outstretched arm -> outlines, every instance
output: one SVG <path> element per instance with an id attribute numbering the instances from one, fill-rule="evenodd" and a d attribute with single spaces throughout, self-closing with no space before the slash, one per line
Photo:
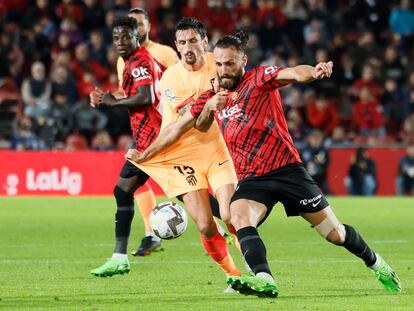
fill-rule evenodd
<path id="1" fill-rule="evenodd" d="M 94 88 L 96 89 L 90 93 L 90 103 L 92 107 L 97 107 L 101 105 L 105 106 L 114 107 L 127 107 L 142 106 L 151 105 L 154 100 L 154 96 L 152 96 L 151 85 L 144 85 L 137 87 L 135 96 L 118 98 L 118 100 L 112 93 L 106 92 L 98 88 Z"/>
<path id="2" fill-rule="evenodd" d="M 332 73 L 333 63 L 332 61 L 326 63 L 322 62 L 317 64 L 315 67 L 308 65 L 300 65 L 282 70 L 278 74 L 278 75 L 274 80 L 278 82 L 283 84 L 296 83 L 296 82 L 301 83 L 307 83 L 311 82 L 315 80 L 322 79 L 326 77 L 330 77 Z"/>
<path id="3" fill-rule="evenodd" d="M 168 125 L 164 129 L 158 136 L 155 140 L 146 150 L 141 153 L 134 149 L 129 149 L 125 157 L 126 159 L 137 163 L 141 163 L 146 161 L 154 157 L 178 140 L 182 135 L 194 126 L 196 121 L 189 110 L 179 119 L 179 120 Z"/>

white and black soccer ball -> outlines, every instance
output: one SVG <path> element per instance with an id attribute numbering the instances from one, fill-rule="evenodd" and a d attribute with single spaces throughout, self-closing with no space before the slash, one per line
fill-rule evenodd
<path id="1" fill-rule="evenodd" d="M 178 204 L 174 202 L 164 202 L 157 205 L 152 211 L 150 217 L 150 224 L 154 232 L 159 238 L 164 239 L 174 239 L 178 237 L 184 233 L 187 227 L 188 221 L 187 214 L 183 207 Z"/>

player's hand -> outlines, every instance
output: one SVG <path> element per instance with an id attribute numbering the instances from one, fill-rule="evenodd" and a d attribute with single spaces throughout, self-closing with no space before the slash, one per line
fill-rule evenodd
<path id="1" fill-rule="evenodd" d="M 228 92 L 227 90 L 225 91 L 221 91 L 215 94 L 206 104 L 210 110 L 210 111 L 214 111 L 221 110 L 226 106 Z"/>
<path id="2" fill-rule="evenodd" d="M 101 105 L 110 106 L 116 102 L 116 98 L 109 92 L 103 93 L 105 92 L 103 92 L 99 94 L 99 104 Z"/>
<path id="3" fill-rule="evenodd" d="M 140 163 L 144 161 L 143 153 L 141 153 L 135 149 L 128 149 L 127 153 L 125 155 L 125 159 L 136 163 Z"/>
<path id="4" fill-rule="evenodd" d="M 97 108 L 99 106 L 100 102 L 100 100 L 101 94 L 105 94 L 105 92 L 97 87 L 95 87 L 95 89 L 91 92 L 89 94 L 90 100 L 90 104 L 93 108 Z"/>
<path id="5" fill-rule="evenodd" d="M 314 71 L 314 78 L 317 79 L 322 79 L 328 77 L 330 77 L 332 73 L 333 63 L 334 62 L 331 61 L 327 62 L 321 62 L 316 65 Z"/>

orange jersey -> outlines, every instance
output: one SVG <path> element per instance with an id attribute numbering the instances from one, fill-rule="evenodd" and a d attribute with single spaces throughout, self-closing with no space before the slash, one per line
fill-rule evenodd
<path id="1" fill-rule="evenodd" d="M 163 108 L 162 113 L 163 117 L 161 130 L 171 123 L 178 120 L 188 107 L 181 104 L 192 97 L 195 100 L 205 91 L 212 88 L 211 81 L 216 75 L 216 70 L 214 60 L 212 53 L 205 53 L 206 62 L 200 70 L 194 71 L 190 71 L 186 70 L 181 62 L 174 65 L 164 72 L 159 84 L 161 95 L 161 102 L 160 104 Z M 182 136 L 174 145 L 179 147 L 186 146 L 186 149 L 191 148 L 205 148 L 207 144 L 224 144 L 223 138 L 215 121 L 210 129 L 205 133 L 199 131 L 195 129 L 191 129 Z"/>
<path id="2" fill-rule="evenodd" d="M 145 48 L 159 64 L 163 66 L 163 70 L 168 68 L 175 64 L 179 61 L 177 54 L 171 47 L 154 42 L 150 40 L 148 44 Z M 119 56 L 117 63 L 117 71 L 119 83 L 122 86 L 123 79 L 122 74 L 124 67 L 124 63 L 123 59 Z"/>

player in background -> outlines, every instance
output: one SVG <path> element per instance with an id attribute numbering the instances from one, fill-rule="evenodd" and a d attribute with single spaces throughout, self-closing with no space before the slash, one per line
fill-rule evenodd
<path id="1" fill-rule="evenodd" d="M 221 220 L 230 225 L 229 203 L 231 196 L 234 191 L 237 180 L 232 161 L 216 123 L 205 133 L 195 130 L 190 130 L 175 143 L 148 162 L 140 164 L 139 168 L 146 172 L 160 185 L 169 197 L 181 196 L 188 212 L 195 222 L 201 234 L 201 240 L 206 251 L 228 275 L 240 275 L 228 251 L 225 239 L 218 231 L 210 209 L 209 194 L 209 185 L 215 194 L 219 204 Z M 216 72 L 212 54 L 204 52 L 208 42 L 205 25 L 193 18 L 185 18 L 176 25 L 176 45 L 181 57 L 181 61 L 166 70 L 160 82 L 161 100 L 164 104 L 162 127 L 166 127 L 169 123 L 179 120 L 194 99 L 211 87 L 211 79 L 215 77 Z M 234 228 L 228 228 L 235 233 Z"/>
<path id="2" fill-rule="evenodd" d="M 401 292 L 400 280 L 391 267 L 376 253 L 369 247 L 360 235 L 352 226 L 340 223 L 322 193 L 303 166 L 302 162 L 289 134 L 278 88 L 291 83 L 305 83 L 331 76 L 333 63 L 320 63 L 315 66 L 302 65 L 291 68 L 257 67 L 246 73 L 244 68 L 247 64 L 247 57 L 244 51 L 248 38 L 246 33 L 240 32 L 235 35 L 225 37 L 218 41 L 214 49 L 214 54 L 220 91 L 210 90 L 202 94 L 182 119 L 161 132 L 156 141 L 160 146 L 149 145 L 153 151 L 171 144 L 191 126 L 206 131 L 216 118 L 235 165 L 239 180 L 238 186 L 231 200 L 231 222 L 237 230 L 237 234 L 246 261 L 256 276 L 228 277 L 228 284 L 241 293 L 260 296 L 277 297 L 278 289 L 267 262 L 265 246 L 256 229 L 267 217 L 276 203 L 280 201 L 284 205 L 287 216 L 301 216 L 310 223 L 323 238 L 336 245 L 343 247 L 356 256 L 362 259 L 389 292 Z M 139 162 L 152 155 L 148 149 L 141 154 L 134 152 L 129 155 L 132 160 Z"/>
<path id="3" fill-rule="evenodd" d="M 128 12 L 128 17 L 134 18 L 137 22 L 138 27 L 137 31 L 140 46 L 145 48 L 159 64 L 162 70 L 162 71 L 178 62 L 178 57 L 176 52 L 171 47 L 157 43 L 149 39 L 150 25 L 148 13 L 143 8 L 133 8 Z M 136 251 L 132 253 L 135 256 L 144 256 L 149 254 L 153 251 L 160 249 L 161 245 L 161 240 L 153 232 L 149 222 L 149 218 L 152 210 L 156 205 L 156 199 L 153 191 L 149 183 L 145 183 L 137 192 L 135 196 L 140 213 L 144 222 L 145 232 L 145 236 L 142 240 Z M 115 95 L 117 98 L 121 98 L 125 96 L 122 85 L 123 83 L 123 72 L 125 64 L 123 58 L 119 56 L 117 64 L 117 71 L 119 83 L 119 88 Z M 162 111 L 161 104 L 158 109 Z"/>
<path id="4" fill-rule="evenodd" d="M 158 136 L 161 124 L 161 115 L 158 110 L 160 95 L 158 89 L 158 83 L 162 73 L 161 68 L 148 51 L 139 45 L 136 20 L 129 17 L 115 19 L 112 29 L 113 43 L 126 64 L 122 76 L 122 85 L 125 97 L 116 99 L 110 92 L 106 93 L 99 89 L 95 89 L 90 95 L 91 105 L 97 108 L 102 105 L 109 107 L 124 107 L 128 108 L 130 123 L 137 150 L 145 150 L 150 143 Z M 130 163 L 126 161 L 120 173 L 114 192 L 117 205 L 117 211 L 115 217 L 115 229 L 116 243 L 112 258 L 102 266 L 91 271 L 94 276 L 110 276 L 114 274 L 128 273 L 130 269 L 127 252 L 127 248 L 131 224 L 134 214 L 134 192 L 148 180 L 149 176 Z"/>

